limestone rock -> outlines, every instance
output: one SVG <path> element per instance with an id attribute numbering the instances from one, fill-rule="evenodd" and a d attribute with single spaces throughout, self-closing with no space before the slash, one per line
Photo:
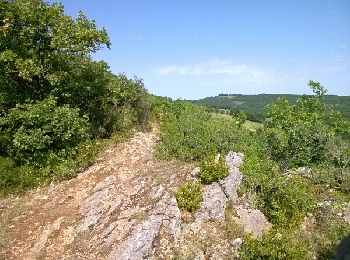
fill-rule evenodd
<path id="1" fill-rule="evenodd" d="M 242 165 L 244 157 L 244 155 L 243 153 L 230 151 L 226 157 L 226 162 L 229 168 L 229 172 L 231 170 L 237 169 Z"/>
<path id="2" fill-rule="evenodd" d="M 264 215 L 260 210 L 255 209 L 245 206 L 241 205 L 237 205 L 235 209 L 236 211 L 237 217 L 234 217 L 237 223 L 241 224 L 243 227 L 245 232 L 250 233 L 255 237 L 261 236 L 263 234 L 268 231 L 271 227 L 271 222 L 270 224 Z"/>
<path id="3" fill-rule="evenodd" d="M 225 219 L 224 212 L 226 207 L 227 199 L 226 195 L 225 194 L 222 190 L 218 183 L 214 183 L 212 184 L 204 187 L 203 192 L 203 200 L 201 204 L 201 206 L 197 213 L 196 212 L 195 217 L 196 221 L 207 220 L 215 220 L 222 221 Z"/>
<path id="4" fill-rule="evenodd" d="M 156 215 L 152 215 L 149 219 L 142 223 L 137 226 L 131 235 L 127 239 L 123 241 L 123 243 L 110 253 L 108 257 L 109 260 L 117 260 L 121 259 L 130 260 L 139 260 L 144 259 L 149 256 L 152 252 L 152 245 L 160 229 L 162 222 L 162 216 Z"/>

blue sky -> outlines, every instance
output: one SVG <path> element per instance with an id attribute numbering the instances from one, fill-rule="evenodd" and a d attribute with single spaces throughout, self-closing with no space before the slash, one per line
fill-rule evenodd
<path id="1" fill-rule="evenodd" d="M 310 79 L 318 81 L 329 90 L 329 94 L 350 95 L 350 0 L 291 0 L 287 1 L 273 0 L 227 0 L 215 1 L 179 0 L 175 1 L 161 0 L 124 0 L 66 0 L 61 2 L 65 5 L 66 14 L 76 17 L 77 12 L 81 10 L 91 19 L 95 19 L 98 27 L 106 27 L 112 42 L 111 50 L 105 49 L 93 55 L 95 60 L 105 60 L 110 66 L 112 71 L 116 73 L 124 72 L 131 77 L 136 76 L 143 79 L 146 87 L 150 93 L 174 98 L 193 99 L 216 95 L 220 93 L 240 93 L 247 94 L 270 93 L 310 93 L 307 83 Z"/>

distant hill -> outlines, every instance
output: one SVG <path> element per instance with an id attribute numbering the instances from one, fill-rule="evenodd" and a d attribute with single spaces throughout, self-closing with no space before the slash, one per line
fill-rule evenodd
<path id="1" fill-rule="evenodd" d="M 277 101 L 278 98 L 282 97 L 286 98 L 289 102 L 294 104 L 301 95 L 285 94 L 261 94 L 253 95 L 231 94 L 221 94 L 214 97 L 207 97 L 203 99 L 196 100 L 192 100 L 191 102 L 208 106 L 214 109 L 225 109 L 229 110 L 234 113 L 243 110 L 247 115 L 249 120 L 261 122 L 265 119 L 266 106 L 273 103 Z M 350 96 L 327 95 L 325 98 L 325 102 L 326 104 L 334 106 L 336 110 L 340 112 L 344 118 L 350 119 Z"/>

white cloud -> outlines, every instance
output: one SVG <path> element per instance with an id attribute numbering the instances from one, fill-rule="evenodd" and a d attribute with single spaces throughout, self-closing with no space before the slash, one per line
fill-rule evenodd
<path id="1" fill-rule="evenodd" d="M 192 76 L 205 76 L 214 75 L 224 77 L 224 79 L 236 80 L 242 82 L 258 84 L 263 84 L 274 83 L 278 81 L 279 77 L 277 72 L 263 68 L 258 68 L 258 67 L 246 64 L 235 63 L 231 61 L 216 59 L 201 63 L 189 65 L 177 65 L 155 68 L 154 72 L 159 75 L 169 75 Z"/>

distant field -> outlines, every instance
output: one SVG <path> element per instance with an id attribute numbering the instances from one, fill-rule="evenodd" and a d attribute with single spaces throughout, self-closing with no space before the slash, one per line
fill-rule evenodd
<path id="1" fill-rule="evenodd" d="M 263 124 L 261 123 L 255 122 L 248 120 L 247 119 L 243 126 L 248 129 L 253 129 L 255 130 L 263 127 Z M 226 119 L 231 120 L 233 119 L 231 115 L 216 113 L 212 113 L 212 115 L 217 117 L 226 118 Z"/>
<path id="2" fill-rule="evenodd" d="M 273 103 L 277 101 L 278 98 L 283 97 L 287 99 L 290 103 L 295 104 L 300 95 L 282 94 L 260 94 L 256 95 L 224 94 L 220 94 L 219 96 L 211 97 L 207 97 L 203 99 L 196 100 L 192 100 L 191 102 L 204 105 L 218 109 L 228 109 L 236 112 L 242 110 L 247 114 L 248 118 L 253 121 L 263 121 L 265 117 L 266 106 Z M 344 118 L 350 119 L 350 96 L 345 96 L 327 95 L 325 98 L 325 102 L 326 104 L 334 106 L 335 109 L 341 113 Z"/>

